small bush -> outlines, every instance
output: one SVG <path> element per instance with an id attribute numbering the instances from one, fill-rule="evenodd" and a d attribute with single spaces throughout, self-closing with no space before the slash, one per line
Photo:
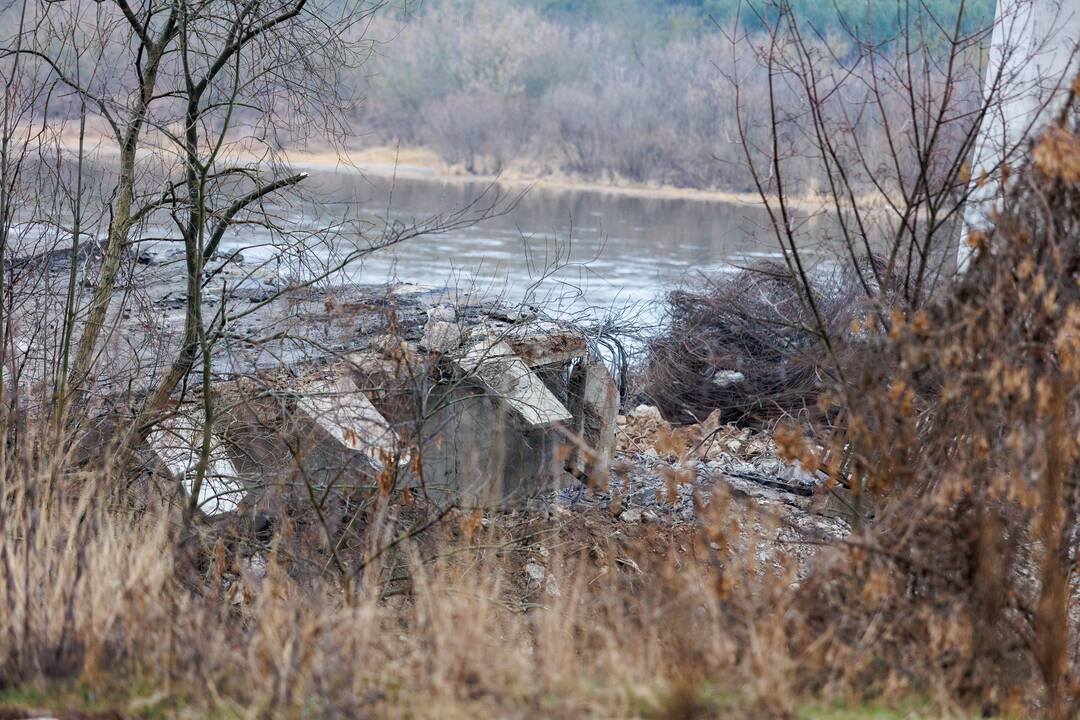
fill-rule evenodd
<path id="1" fill-rule="evenodd" d="M 644 391 L 668 421 L 680 424 L 698 423 L 719 409 L 722 422 L 757 425 L 786 416 L 806 417 L 814 409 L 830 366 L 816 324 L 799 285 L 783 265 L 768 264 L 713 278 L 702 288 L 677 290 L 668 295 L 665 331 L 649 344 Z M 859 315 L 858 295 L 850 284 L 824 274 L 813 288 L 825 326 L 833 338 L 847 337 L 851 321 Z"/>

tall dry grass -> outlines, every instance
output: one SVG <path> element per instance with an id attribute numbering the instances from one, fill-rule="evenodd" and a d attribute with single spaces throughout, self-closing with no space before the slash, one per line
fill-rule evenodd
<path id="1" fill-rule="evenodd" d="M 147 714 L 150 694 L 156 716 L 290 717 L 607 716 L 702 717 L 721 712 L 783 714 L 791 703 L 782 625 L 777 622 L 795 567 L 779 555 L 763 564 L 758 547 L 722 531 L 739 515 L 716 506 L 709 542 L 696 528 L 622 527 L 606 513 L 533 518 L 514 514 L 451 517 L 422 537 L 386 553 L 365 570 L 363 584 L 347 596 L 317 548 L 304 558 L 280 551 L 282 536 L 263 543 L 228 523 L 185 525 L 182 510 L 163 502 L 136 511 L 118 475 L 107 468 L 73 472 L 60 459 L 5 458 L 0 466 L 0 698 L 16 689 L 35 689 L 46 698 L 57 684 L 91 688 L 125 716 Z"/>

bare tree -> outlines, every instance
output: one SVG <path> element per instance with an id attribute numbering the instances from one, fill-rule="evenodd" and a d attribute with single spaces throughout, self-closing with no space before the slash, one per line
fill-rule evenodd
<path id="1" fill-rule="evenodd" d="M 846 43 L 822 36 L 782 2 L 757 18 L 768 29 L 765 35 L 744 34 L 740 41 L 753 45 L 758 62 L 748 68 L 735 57 L 724 71 L 736 94 L 739 135 L 744 155 L 790 273 L 808 289 L 812 263 L 823 258 L 835 259 L 834 248 L 886 325 L 891 307 L 906 313 L 918 310 L 955 271 L 955 248 L 966 203 L 973 190 L 995 181 L 997 170 L 1010 162 L 1023 150 L 1026 133 L 1019 127 L 1010 145 L 981 166 L 979 178 L 971 178 L 971 160 L 982 123 L 1018 95 L 1031 94 L 1033 85 L 1061 83 L 1063 78 L 1033 72 L 1025 65 L 1055 40 L 1051 34 L 1033 45 L 1016 17 L 1017 3 L 998 16 L 993 27 L 970 27 L 967 3 L 962 0 L 950 17 L 937 17 L 920 2 L 897 3 L 897 34 L 876 42 L 868 27 L 848 25 Z M 796 206 L 794 166 L 803 171 L 808 160 L 822 180 L 823 211 L 835 219 L 836 232 L 818 243 L 804 230 L 807 213 Z M 748 112 L 743 90 L 751 77 L 767 82 L 769 103 L 764 118 Z M 992 33 L 999 41 L 994 64 L 985 68 L 986 51 Z M 808 291 L 803 299 L 812 312 L 815 300 Z M 851 48 L 845 57 L 837 54 L 836 47 Z M 1041 103 L 1049 102 L 1049 94 L 1038 96 Z"/>
<path id="2" fill-rule="evenodd" d="M 109 3 L 23 3 L 21 24 L 2 51 L 14 73 L 21 64 L 34 64 L 75 93 L 82 115 L 88 110 L 105 125 L 116 156 L 116 170 L 101 261 L 70 362 L 68 385 L 85 391 L 112 302 L 122 257 L 132 242 L 135 226 L 165 212 L 177 219 L 181 207 L 187 216 L 179 227 L 185 246 L 191 305 L 196 308 L 204 250 L 213 253 L 224 231 L 253 203 L 294 186 L 304 177 L 280 165 L 280 143 L 298 142 L 320 130 L 330 143 L 342 133 L 341 117 L 354 101 L 337 90 L 336 74 L 361 62 L 366 51 L 361 27 L 378 4 L 351 3 L 316 6 L 308 1 L 227 3 L 117 0 Z M 190 358 L 197 333 L 197 317 L 186 330 L 182 357 Z M 180 361 L 170 379 L 184 370 Z"/>
<path id="3" fill-rule="evenodd" d="M 26 1 L 19 8 L 23 18 L 0 52 L 12 77 L 26 74 L 38 96 L 57 86 L 78 119 L 78 134 L 53 133 L 54 156 L 42 155 L 37 174 L 55 178 L 53 198 L 29 215 L 29 205 L 1 198 L 5 229 L 20 227 L 55 227 L 57 242 L 68 239 L 71 259 L 63 292 L 38 293 L 54 300 L 43 325 L 60 328 L 53 368 L 51 417 L 77 429 L 99 389 L 110 396 L 131 387 L 136 401 L 126 410 L 129 420 L 107 441 L 119 445 L 121 463 L 131 460 L 157 426 L 175 414 L 178 403 L 195 395 L 199 405 L 198 456 L 185 510 L 189 519 L 198 507 L 201 488 L 211 464 L 216 418 L 217 346 L 262 348 L 306 341 L 304 327 L 276 335 L 238 328 L 300 290 L 348 277 L 346 271 L 367 254 L 399 242 L 472 224 L 505 208 L 494 188 L 466 207 L 413 222 L 363 220 L 348 206 L 323 223 L 315 196 L 302 190 L 308 175 L 289 166 L 285 150 L 308 143 L 340 148 L 349 130 L 346 120 L 357 100 L 340 77 L 362 65 L 371 47 L 364 37 L 366 23 L 382 2 L 164 0 L 48 3 Z M 113 337 L 126 344 L 125 319 L 146 289 L 125 280 L 141 245 L 182 248 L 183 316 L 176 338 L 167 327 L 159 344 L 151 341 L 158 330 L 141 330 L 120 364 Z M 9 82 L 5 139 L 43 127 L 45 107 L 36 95 L 20 105 Z M 253 236 L 244 244 L 270 246 L 269 259 L 231 271 L 233 255 L 222 248 L 243 233 Z M 233 291 L 276 272 L 288 274 L 257 298 L 233 303 Z M 89 198 L 86 174 L 91 164 L 109 185 L 104 198 Z M 103 236 L 91 263 L 79 263 L 83 240 Z M 7 378 L 13 387 L 23 387 L 46 371 L 41 364 L 26 378 Z M 17 168 L 18 161 L 5 150 L 4 168 Z M 103 213 L 95 212 L 93 200 L 102 201 Z M 39 278 L 50 275 L 31 263 Z"/>

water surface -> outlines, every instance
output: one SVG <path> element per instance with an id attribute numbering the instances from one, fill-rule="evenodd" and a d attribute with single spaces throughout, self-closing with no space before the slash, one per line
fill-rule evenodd
<path id="1" fill-rule="evenodd" d="M 758 258 L 777 256 L 777 243 L 761 206 L 665 196 L 645 197 L 597 191 L 550 189 L 537 185 L 518 197 L 518 191 L 502 190 L 502 212 L 472 225 L 414 239 L 367 255 L 350 273 L 353 280 L 370 283 L 393 281 L 430 285 L 449 285 L 503 295 L 513 302 L 525 300 L 554 311 L 637 314 L 644 318 L 655 317 L 648 305 L 671 288 Z M 318 202 L 318 223 L 333 222 L 335 211 L 364 223 L 363 233 L 352 230 L 352 240 L 363 247 L 386 223 L 421 224 L 471 206 L 473 211 L 490 203 L 496 191 L 488 184 L 455 180 L 389 178 L 351 173 L 317 173 L 309 179 L 308 191 Z M 246 240 L 236 236 L 229 245 L 242 248 Z"/>

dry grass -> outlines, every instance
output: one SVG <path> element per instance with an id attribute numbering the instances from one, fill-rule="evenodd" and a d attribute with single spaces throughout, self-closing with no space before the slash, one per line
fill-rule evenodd
<path id="1" fill-rule="evenodd" d="M 606 513 L 536 518 L 512 514 L 453 518 L 366 569 L 363 585 L 348 599 L 330 573 L 312 573 L 309 566 L 323 562 L 316 550 L 304 559 L 277 553 L 280 536 L 263 545 L 220 526 L 197 525 L 185 530 L 180 513 L 164 508 L 135 514 L 108 473 L 63 474 L 59 463 L 6 460 L 0 528 L 0 684 L 14 699 L 31 689 L 94 687 L 96 699 L 126 716 L 319 717 L 612 716 L 703 717 L 726 711 L 739 715 L 781 714 L 790 709 L 783 634 L 775 618 L 792 577 L 782 561 L 760 573 L 754 549 L 714 534 L 712 547 L 694 527 L 621 527 Z M 544 580 L 530 579 L 524 568 L 530 563 L 544 568 Z"/>

